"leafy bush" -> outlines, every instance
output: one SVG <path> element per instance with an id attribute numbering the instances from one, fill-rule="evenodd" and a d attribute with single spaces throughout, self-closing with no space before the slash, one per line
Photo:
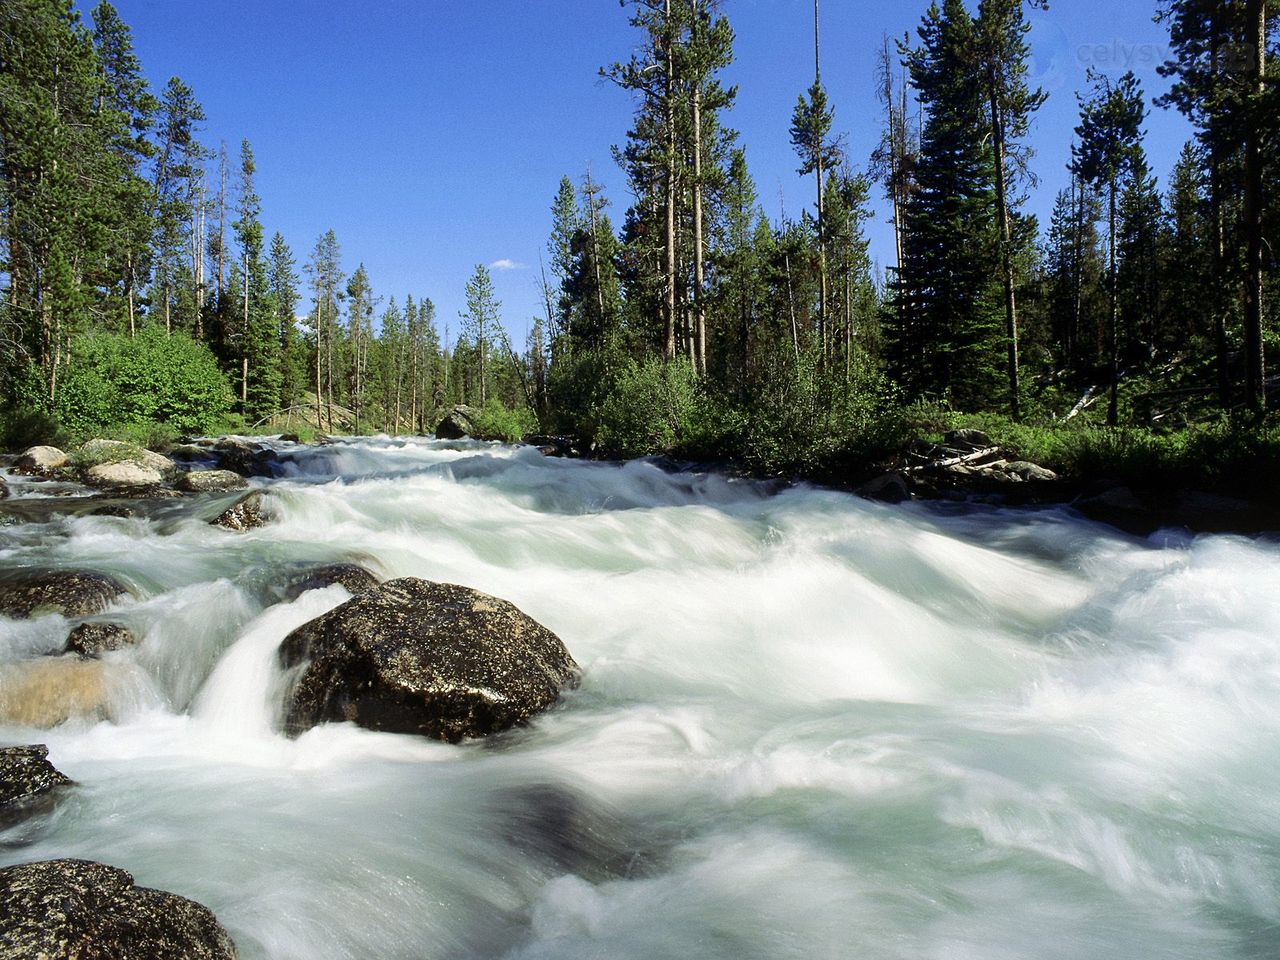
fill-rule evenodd
<path id="1" fill-rule="evenodd" d="M 162 425 L 170 432 L 205 432 L 220 426 L 229 412 L 232 394 L 210 350 L 180 331 L 167 336 L 162 328 L 146 328 L 134 338 L 103 334 L 92 334 L 75 342 L 55 407 L 61 423 L 74 434 L 84 436 L 114 429 L 147 433 L 153 425 Z"/>
<path id="2" fill-rule="evenodd" d="M 701 403 L 697 377 L 692 364 L 683 357 L 669 363 L 650 357 L 642 363 L 630 362 L 621 370 L 601 409 L 599 442 L 610 455 L 626 457 L 673 452 L 690 442 L 696 436 Z"/>
<path id="3" fill-rule="evenodd" d="M 526 435 L 536 432 L 538 425 L 536 416 L 525 406 L 509 409 L 495 398 L 490 398 L 476 414 L 474 420 L 477 434 L 482 437 L 512 442 L 518 441 Z"/>
<path id="4" fill-rule="evenodd" d="M 816 357 L 801 353 L 798 364 L 780 357 L 783 367 L 770 376 L 749 410 L 746 442 L 747 460 L 761 472 L 786 475 L 801 475 L 824 481 L 843 482 L 866 478 L 906 445 L 917 426 L 911 410 L 904 408 L 894 387 L 882 376 L 864 370 L 846 378 L 844 370 L 824 370 Z"/>

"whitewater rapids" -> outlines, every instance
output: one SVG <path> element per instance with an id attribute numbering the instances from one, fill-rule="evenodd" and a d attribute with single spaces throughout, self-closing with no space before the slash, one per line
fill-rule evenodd
<path id="1" fill-rule="evenodd" d="M 277 521 L 239 536 L 197 522 L 89 516 L 0 528 L 0 567 L 54 566 L 114 573 L 137 590 L 113 615 L 143 638 L 138 648 L 111 654 L 111 721 L 72 721 L 50 731 L 0 725 L 0 745 L 47 742 L 52 762 L 78 783 L 48 815 L 0 830 L 0 864 L 79 856 L 126 868 L 138 881 L 209 905 L 249 960 L 464 958 L 1048 960 L 1270 958 L 1280 955 L 1280 542 L 1164 532 L 1139 540 L 1057 509 L 1029 511 L 879 505 L 837 492 L 669 472 L 645 461 L 619 466 L 547 459 L 531 448 L 379 437 L 311 449 L 282 443 L 287 475 L 264 482 Z M 280 604 L 266 587 L 299 563 L 357 560 L 384 578 L 411 576 L 464 584 L 509 600 L 559 635 L 584 669 L 583 684 L 525 730 L 456 747 L 332 724 L 290 741 L 278 732 L 283 679 L 274 652 L 287 632 L 349 598 L 338 585 Z M 0 669 L 60 648 L 69 624 L 55 615 L 23 623 L 0 619 Z"/>

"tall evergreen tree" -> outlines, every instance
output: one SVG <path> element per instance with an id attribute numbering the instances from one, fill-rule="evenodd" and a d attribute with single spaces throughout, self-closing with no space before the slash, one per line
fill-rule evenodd
<path id="1" fill-rule="evenodd" d="M 487 382 L 491 373 L 486 362 L 488 353 L 492 350 L 500 321 L 499 313 L 501 305 L 496 298 L 489 269 L 482 264 L 477 265 L 465 288 L 466 308 L 460 315 L 464 322 L 464 336 L 475 355 L 475 381 L 480 405 L 484 404 L 488 397 Z"/>
<path id="2" fill-rule="evenodd" d="M 1015 265 L 1016 252 L 1013 231 L 1014 210 L 1010 194 L 1014 174 L 1025 165 L 1027 150 L 1019 141 L 1026 135 L 1031 117 L 1046 99 L 1046 93 L 1027 84 L 1031 46 L 1026 38 L 1031 26 L 1026 17 L 1026 7 L 1046 9 L 1047 0 L 981 0 L 978 8 L 976 69 L 985 87 L 993 165 L 1004 303 L 1010 411 L 1015 419 L 1020 415 L 1019 357 Z"/>
<path id="3" fill-rule="evenodd" d="M 1118 237 L 1118 200 L 1123 179 L 1139 170 L 1142 162 L 1142 126 L 1147 114 L 1144 97 L 1136 77 L 1130 71 L 1114 84 L 1105 76 L 1090 74 L 1095 86 L 1090 100 L 1081 100 L 1081 124 L 1075 129 L 1079 142 L 1074 161 L 1083 179 L 1106 191 L 1108 231 L 1109 352 L 1110 388 L 1108 423 L 1114 427 L 1118 419 L 1119 344 Z"/>
<path id="4" fill-rule="evenodd" d="M 961 407 L 986 408 L 999 393 L 1004 341 L 999 315 L 999 296 L 990 265 L 998 261 L 999 241 L 992 152 L 984 145 L 990 129 L 983 78 L 972 69 L 977 27 L 962 0 L 931 4 L 918 31 L 920 45 L 906 56 L 913 84 L 925 113 L 914 191 L 907 202 L 904 270 L 896 296 L 901 299 L 898 314 L 888 318 L 890 368 L 910 393 L 941 392 Z"/>

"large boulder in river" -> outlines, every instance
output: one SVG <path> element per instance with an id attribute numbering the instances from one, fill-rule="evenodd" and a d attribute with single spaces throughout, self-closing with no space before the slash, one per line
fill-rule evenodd
<path id="1" fill-rule="evenodd" d="M 209 909 L 194 901 L 166 892 L 135 886 L 133 877 L 124 870 L 87 860 L 64 859 L 21 864 L 0 870 L 0 956 L 40 958 L 49 960 L 234 960 L 237 954 L 234 942 Z"/>
<path id="2" fill-rule="evenodd" d="M 93 439 L 82 445 L 77 453 L 77 461 L 87 469 L 100 465 L 130 463 L 165 476 L 175 471 L 175 463 L 169 458 L 163 455 L 125 442 L 103 439 Z"/>
<path id="3" fill-rule="evenodd" d="M 111 488 L 149 488 L 159 486 L 163 481 L 163 475 L 158 471 L 139 462 L 131 461 L 101 463 L 93 466 L 84 473 L 86 481 L 95 486 Z"/>
<path id="4" fill-rule="evenodd" d="M 128 592 L 126 586 L 114 578 L 105 574 L 83 571 L 56 571 L 30 574 L 0 582 L 0 614 L 17 619 L 25 619 L 43 613 L 58 613 L 70 617 L 87 616 L 102 612 L 114 599 Z"/>
<path id="5" fill-rule="evenodd" d="M 21 474 L 33 476 L 48 476 L 58 469 L 65 466 L 69 463 L 69 457 L 65 452 L 58 448 L 50 446 L 36 446 L 28 449 L 21 455 L 15 466 L 15 471 Z"/>
<path id="6" fill-rule="evenodd" d="M 0 824 L 29 815 L 37 807 L 50 800 L 57 789 L 70 784 L 71 780 L 55 768 L 47 759 L 48 748 L 41 744 L 0 748 Z"/>
<path id="7" fill-rule="evenodd" d="M 391 581 L 298 628 L 281 643 L 280 660 L 286 668 L 305 664 L 289 696 L 285 728 L 293 736 L 322 721 L 351 721 L 372 729 L 419 734 L 448 742 L 493 734 L 518 724 L 556 703 L 562 688 L 576 684 L 579 668 L 559 638 L 508 602 L 462 586 L 406 578 Z"/>
<path id="8" fill-rule="evenodd" d="M 466 405 L 460 404 L 454 406 L 441 421 L 434 431 L 437 439 L 452 440 L 460 439 L 466 436 L 476 436 L 479 412 L 476 408 Z"/>

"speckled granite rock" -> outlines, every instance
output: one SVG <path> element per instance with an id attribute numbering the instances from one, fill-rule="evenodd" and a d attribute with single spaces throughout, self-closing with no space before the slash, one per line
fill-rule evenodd
<path id="1" fill-rule="evenodd" d="M 211 521 L 211 525 L 238 532 L 265 526 L 268 521 L 264 508 L 264 498 L 261 492 L 255 491 L 242 498 L 223 513 Z"/>
<path id="2" fill-rule="evenodd" d="M 40 958 L 44 960 L 235 960 L 236 946 L 210 910 L 202 905 L 173 894 L 137 886 L 127 871 L 91 861 L 67 859 L 21 864 L 0 870 L 0 958 Z"/>
<path id="3" fill-rule="evenodd" d="M 22 815 L 23 810 L 46 799 L 59 787 L 73 783 L 70 779 L 55 768 L 47 759 L 48 748 L 41 744 L 0 748 L 0 821 Z"/>
<path id="4" fill-rule="evenodd" d="M 419 734 L 448 742 L 488 735 L 512 727 L 553 705 L 562 688 L 576 684 L 579 668 L 559 638 L 506 601 L 460 586 L 408 578 L 390 581 L 293 631 L 282 643 L 279 657 L 286 668 L 306 663 L 287 700 L 286 730 L 295 735 L 320 722 L 348 720 L 372 729 Z"/>
<path id="5" fill-rule="evenodd" d="M 191 492 L 215 492 L 232 491 L 247 488 L 248 483 L 242 475 L 228 470 L 194 470 L 180 475 L 175 484 L 180 490 Z"/>
<path id="6" fill-rule="evenodd" d="M 292 601 L 306 591 L 325 588 L 337 584 L 343 585 L 353 596 L 359 596 L 376 588 L 380 582 L 378 578 L 362 567 L 353 563 L 332 563 L 313 567 L 299 572 L 290 579 L 284 590 L 284 598 Z"/>
<path id="7" fill-rule="evenodd" d="M 82 571 L 58 571 L 32 574 L 0 581 L 0 614 L 14 618 L 26 619 L 41 613 L 59 613 L 71 617 L 96 614 L 106 608 L 111 601 L 127 592 L 125 585 L 105 574 Z"/>
<path id="8" fill-rule="evenodd" d="M 121 624 L 92 622 L 79 624 L 69 633 L 64 649 L 65 653 L 74 653 L 84 658 L 98 657 L 103 653 L 122 649 L 135 645 L 139 641 L 131 630 Z"/>

